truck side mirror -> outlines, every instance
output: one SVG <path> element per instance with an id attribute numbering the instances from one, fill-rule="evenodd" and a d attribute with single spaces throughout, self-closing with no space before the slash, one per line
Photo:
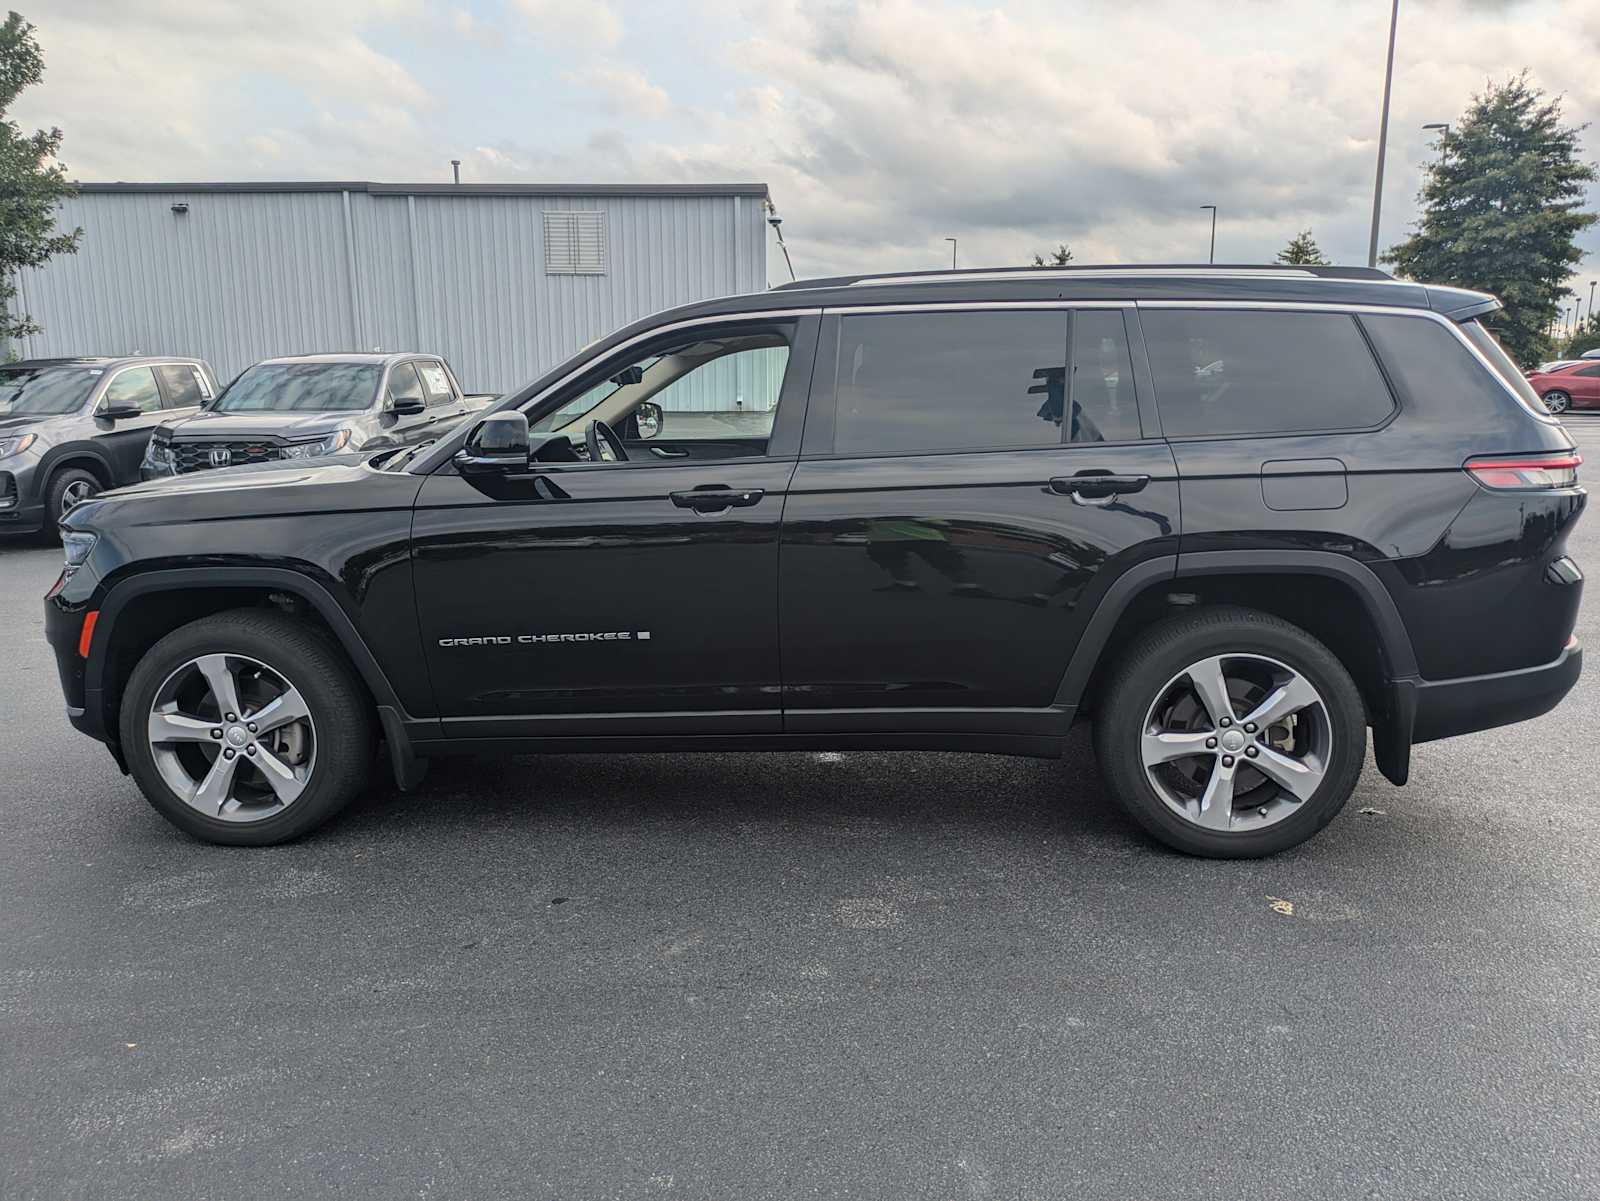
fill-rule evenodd
<path id="1" fill-rule="evenodd" d="M 454 457 L 455 466 L 463 475 L 502 474 L 526 471 L 530 460 L 530 446 L 529 427 L 526 415 L 520 411 L 493 413 L 485 418 L 473 429 L 464 445 Z"/>

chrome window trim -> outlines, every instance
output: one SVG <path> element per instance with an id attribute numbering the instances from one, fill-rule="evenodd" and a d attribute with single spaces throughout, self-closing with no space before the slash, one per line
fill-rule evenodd
<path id="1" fill-rule="evenodd" d="M 1038 300 L 953 302 L 901 302 L 881 304 L 841 305 L 825 305 L 818 311 L 826 315 L 866 315 L 905 312 L 936 312 L 1030 310 L 1066 311 L 1084 309 L 1117 309 L 1128 310 L 1137 307 L 1134 300 Z"/>

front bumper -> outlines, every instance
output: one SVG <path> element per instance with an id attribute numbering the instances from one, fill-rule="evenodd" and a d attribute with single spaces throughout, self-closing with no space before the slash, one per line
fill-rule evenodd
<path id="1" fill-rule="evenodd" d="M 30 458 L 31 452 L 0 461 L 0 533 L 33 533 L 45 528 L 46 520 L 44 499 L 38 495 L 38 478 L 37 463 Z"/>
<path id="2" fill-rule="evenodd" d="M 1543 715 L 1553 709 L 1575 685 L 1582 671 L 1582 647 L 1574 637 L 1556 660 L 1535 667 L 1471 677 L 1434 681 L 1401 681 L 1400 686 L 1409 690 L 1414 704 L 1411 737 L 1412 743 L 1429 741 L 1518 722 Z"/>

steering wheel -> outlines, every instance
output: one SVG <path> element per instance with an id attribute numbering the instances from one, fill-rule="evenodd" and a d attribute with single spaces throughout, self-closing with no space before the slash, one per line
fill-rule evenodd
<path id="1" fill-rule="evenodd" d="M 589 422 L 584 433 L 589 462 L 594 463 L 605 461 L 628 461 L 629 457 L 619 437 L 607 423 L 597 419 Z M 610 452 L 609 459 L 602 451 L 602 443 Z"/>

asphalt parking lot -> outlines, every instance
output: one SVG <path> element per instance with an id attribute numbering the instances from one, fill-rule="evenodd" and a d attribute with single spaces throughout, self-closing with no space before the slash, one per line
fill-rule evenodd
<path id="1" fill-rule="evenodd" d="M 1418 748 L 1410 787 L 1393 789 L 1369 765 L 1354 801 L 1325 833 L 1283 857 L 1254 863 L 1199 862 L 1159 850 L 1107 808 L 1085 739 L 1059 763 L 961 755 L 581 756 L 440 762 L 423 792 L 401 797 L 382 784 L 327 830 L 286 848 L 238 851 L 193 843 L 158 818 L 101 748 L 69 730 L 43 635 L 40 598 L 56 574 L 59 551 L 0 543 L 0 1194 L 7 1198 L 274 1197 L 765 1198 L 1592 1197 L 1600 1192 L 1600 734 L 1597 664 L 1560 709 L 1540 721 Z M 1600 517 L 1588 515 L 1571 542 L 1580 565 L 1600 567 Z M 1600 465 L 1600 417 L 1571 424 Z M 1578 633 L 1600 647 L 1592 598 Z"/>

